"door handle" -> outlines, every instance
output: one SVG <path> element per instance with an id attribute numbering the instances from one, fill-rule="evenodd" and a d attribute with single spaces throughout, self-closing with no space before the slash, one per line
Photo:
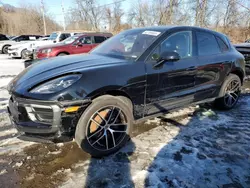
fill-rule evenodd
<path id="1" fill-rule="evenodd" d="M 185 70 L 189 71 L 192 71 L 197 69 L 197 67 L 195 66 L 190 66 L 192 67 L 189 67 Z"/>

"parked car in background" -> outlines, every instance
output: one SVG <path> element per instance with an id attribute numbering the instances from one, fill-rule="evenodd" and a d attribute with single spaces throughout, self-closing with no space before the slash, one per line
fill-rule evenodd
<path id="1" fill-rule="evenodd" d="M 236 50 L 225 35 L 214 31 L 195 27 L 180 26 L 138 28 L 125 31 L 109 39 L 98 46 L 88 54 L 74 55 L 48 59 L 27 68 L 11 81 L 7 88 L 11 95 L 8 108 L 11 120 L 16 126 L 19 132 L 24 133 L 25 139 L 57 139 L 69 136 L 74 137 L 79 146 L 93 156 L 98 157 L 114 153 L 126 143 L 132 130 L 133 123 L 144 120 L 167 113 L 171 110 L 188 105 L 209 102 L 214 102 L 216 107 L 227 110 L 231 109 L 236 105 L 240 95 L 241 87 L 245 74 L 245 64 L 243 55 Z"/>
<path id="2" fill-rule="evenodd" d="M 21 35 L 16 37 L 15 37 L 9 40 L 10 39 L 6 40 L 0 41 L 0 50 L 3 54 L 7 54 L 8 52 L 8 48 L 13 45 L 18 43 L 16 42 L 19 42 L 19 44 L 25 43 L 25 42 L 39 39 L 40 37 L 41 39 L 41 35 Z"/>
<path id="3" fill-rule="evenodd" d="M 249 39 L 244 42 L 246 43 L 250 43 L 250 39 Z"/>
<path id="4" fill-rule="evenodd" d="M 239 44 L 236 44 L 235 47 L 240 53 L 244 56 L 246 64 L 246 71 L 247 75 L 250 75 L 250 43 L 243 43 Z"/>
<path id="5" fill-rule="evenodd" d="M 18 43 L 13 45 L 8 48 L 8 52 L 9 56 L 16 58 L 20 58 L 24 59 L 27 58 L 27 50 L 30 46 L 30 42 L 25 42 L 27 43 Z M 49 37 L 41 37 L 43 38 L 40 38 L 36 41 L 47 41 Z"/>
<path id="6" fill-rule="evenodd" d="M 0 34 L 0 41 L 5 41 L 10 39 L 5 35 L 1 34 Z"/>
<path id="7" fill-rule="evenodd" d="M 26 47 L 25 45 L 25 49 L 27 49 L 26 54 L 27 54 L 26 57 L 30 58 L 28 59 L 33 59 L 33 54 L 35 50 L 39 47 L 46 45 L 48 45 L 61 42 L 69 37 L 77 34 L 83 32 L 81 31 L 56 31 L 58 32 L 54 32 L 46 39 L 48 40 L 40 41 L 36 41 L 30 42 Z"/>
<path id="8" fill-rule="evenodd" d="M 79 34 L 72 36 L 68 38 L 62 42 L 55 44 L 45 46 L 38 48 L 37 49 L 34 54 L 34 59 L 41 59 L 53 57 L 57 56 L 70 55 L 72 54 L 87 53 L 99 44 L 106 40 L 107 39 L 113 36 L 111 33 L 86 33 L 82 34 Z"/>
<path id="9" fill-rule="evenodd" d="M 52 33 L 51 33 L 47 40 L 45 41 L 37 41 L 30 43 L 30 45 L 28 49 L 27 50 L 31 51 L 31 52 L 37 48 L 44 45 L 50 45 L 48 44 L 58 43 L 66 39 L 71 36 L 72 36 L 81 32 L 82 31 L 57 31 Z"/>

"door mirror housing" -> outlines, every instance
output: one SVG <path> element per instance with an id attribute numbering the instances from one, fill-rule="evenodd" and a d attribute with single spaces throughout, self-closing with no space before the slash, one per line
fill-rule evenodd
<path id="1" fill-rule="evenodd" d="M 162 52 L 160 56 L 155 54 L 153 54 L 153 58 L 154 60 L 156 56 L 157 58 L 156 57 L 157 63 L 153 66 L 156 67 L 161 66 L 163 63 L 168 62 L 172 62 L 180 60 L 180 55 L 176 52 L 170 52 L 166 51 L 168 52 Z"/>
<path id="2" fill-rule="evenodd" d="M 78 42 L 77 41 L 76 46 L 82 47 L 84 45 L 80 42 Z"/>

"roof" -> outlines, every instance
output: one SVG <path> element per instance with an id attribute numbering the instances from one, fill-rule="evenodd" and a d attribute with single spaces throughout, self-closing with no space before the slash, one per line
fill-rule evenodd
<path id="1" fill-rule="evenodd" d="M 111 33 L 95 32 L 91 32 L 87 33 L 79 33 L 73 36 L 78 36 L 78 37 L 87 35 L 91 35 L 104 36 L 113 36 L 113 34 Z"/>
<path id="2" fill-rule="evenodd" d="M 217 32 L 217 31 L 212 30 L 205 28 L 194 26 L 183 26 L 171 25 L 167 25 L 165 26 L 155 26 L 149 27 L 135 28 L 136 31 L 137 30 L 152 30 L 162 32 L 164 32 L 171 29 L 193 29 L 202 30 L 208 32 L 216 33 L 217 35 L 221 35 L 226 36 L 225 34 Z M 130 29 L 133 30 L 134 30 L 134 29 Z"/>

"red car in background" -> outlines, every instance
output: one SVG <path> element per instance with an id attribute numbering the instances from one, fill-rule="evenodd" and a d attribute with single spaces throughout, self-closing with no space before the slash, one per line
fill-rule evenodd
<path id="1" fill-rule="evenodd" d="M 43 59 L 57 56 L 70 55 L 72 54 L 87 53 L 99 44 L 106 40 L 107 39 L 113 36 L 111 33 L 86 33 L 82 34 L 78 34 L 70 37 L 61 42 L 56 44 L 48 45 L 41 47 L 37 49 L 34 55 L 34 59 Z"/>

